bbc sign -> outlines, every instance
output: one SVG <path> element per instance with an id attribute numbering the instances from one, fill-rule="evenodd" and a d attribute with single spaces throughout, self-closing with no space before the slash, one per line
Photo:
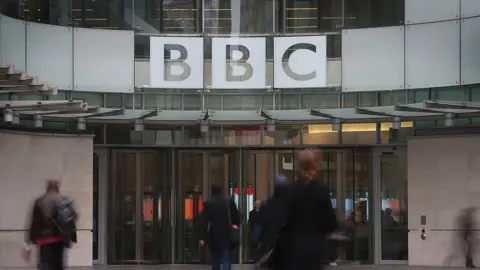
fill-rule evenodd
<path id="1" fill-rule="evenodd" d="M 266 39 L 262 37 L 240 38 L 212 38 L 212 62 L 211 69 L 212 83 L 211 87 L 217 89 L 261 89 L 267 87 L 266 52 Z M 184 88 L 199 89 L 204 88 L 204 43 L 202 37 L 150 37 L 150 86 L 157 88 Z M 274 59 L 273 64 L 274 88 L 299 88 L 326 87 L 326 36 L 301 36 L 297 37 L 274 37 Z"/>

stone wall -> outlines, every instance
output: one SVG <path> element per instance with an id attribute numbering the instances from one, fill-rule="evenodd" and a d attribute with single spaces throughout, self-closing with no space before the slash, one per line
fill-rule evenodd
<path id="1" fill-rule="evenodd" d="M 423 266 L 465 266 L 465 243 L 462 239 L 459 229 L 458 217 L 462 209 L 471 206 L 480 206 L 480 136 L 452 136 L 448 137 L 412 138 L 408 143 L 408 185 L 409 251 L 409 264 Z M 425 229 L 427 240 L 420 239 L 421 229 Z M 421 215 L 426 215 L 426 226 L 421 226 Z M 475 262 L 480 265 L 480 256 L 476 256 Z M 480 229 L 480 222 L 477 221 L 477 228 Z"/>
<path id="2" fill-rule="evenodd" d="M 33 200 L 45 191 L 45 178 L 56 177 L 61 180 L 61 192 L 75 199 L 80 217 L 77 225 L 79 230 L 79 242 L 68 253 L 68 266 L 88 266 L 92 264 L 92 215 L 93 187 L 92 183 L 93 171 L 93 138 L 89 136 L 27 133 L 9 131 L 0 131 L 0 243 L 0 268 L 26 267 L 27 265 L 20 256 L 24 243 L 25 235 Z M 34 266 L 36 262 L 32 261 L 30 266 Z"/>

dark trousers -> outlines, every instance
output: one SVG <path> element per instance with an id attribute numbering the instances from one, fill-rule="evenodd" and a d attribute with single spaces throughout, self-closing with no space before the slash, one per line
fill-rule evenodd
<path id="1" fill-rule="evenodd" d="M 474 265 L 472 257 L 473 249 L 473 245 L 471 240 L 471 236 L 468 236 L 464 238 L 467 243 L 466 262 L 466 266 L 469 267 L 473 267 Z"/>
<path id="2" fill-rule="evenodd" d="M 337 253 L 338 244 L 337 240 L 329 240 L 327 241 L 327 245 L 328 261 L 331 262 L 335 262 L 337 259 L 338 258 Z"/>
<path id="3" fill-rule="evenodd" d="M 211 249 L 212 270 L 220 270 L 221 268 L 221 262 L 223 258 L 223 270 L 231 270 L 231 255 L 229 250 L 225 249 L 226 250 L 216 249 Z"/>
<path id="4" fill-rule="evenodd" d="M 43 245 L 40 247 L 38 269 L 41 270 L 64 270 L 64 249 L 65 247 L 63 242 L 58 242 L 56 243 Z"/>

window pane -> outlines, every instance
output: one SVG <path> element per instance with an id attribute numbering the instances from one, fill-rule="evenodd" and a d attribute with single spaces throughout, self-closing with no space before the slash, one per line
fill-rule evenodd
<path id="1" fill-rule="evenodd" d="M 126 22 L 125 18 L 125 14 L 131 12 L 131 6 L 127 8 L 124 1 L 96 0 L 73 0 L 73 18 L 76 25 L 83 27 L 92 28 L 115 29 L 132 29 L 132 25 Z M 48 4 L 49 1 L 42 1 Z"/>
<path id="2" fill-rule="evenodd" d="M 259 109 L 261 106 L 261 95 L 224 95 L 223 98 L 223 109 L 226 110 L 252 110 Z"/>
<path id="3" fill-rule="evenodd" d="M 92 106 L 99 106 L 103 107 L 104 105 L 104 94 L 102 93 L 85 92 L 81 92 L 73 91 L 72 94 L 72 99 L 75 100 L 81 100 L 87 103 Z M 121 105 L 121 97 L 120 99 L 120 103 L 115 107 L 120 107 Z"/>
<path id="4" fill-rule="evenodd" d="M 287 33 L 303 33 L 334 30 L 341 29 L 342 25 L 342 1 L 334 0 L 317 1 L 307 0 L 293 0 L 291 1 L 286 1 L 286 20 L 285 24 Z"/>
<path id="5" fill-rule="evenodd" d="M 154 34 L 160 31 L 161 22 L 160 18 L 162 13 L 162 0 L 143 0 L 141 1 L 133 1 L 134 9 L 134 14 L 135 18 L 134 23 L 134 28 L 140 30 L 144 33 Z"/>
<path id="6" fill-rule="evenodd" d="M 58 91 L 57 95 L 55 95 L 47 96 L 48 100 L 66 100 L 70 91 Z M 102 101 L 103 99 L 103 93 L 101 93 L 102 97 Z M 103 105 L 104 104 L 100 105 L 103 106 Z"/>
<path id="7" fill-rule="evenodd" d="M 339 95 L 337 94 L 304 94 L 303 97 L 303 108 L 313 108 L 317 109 L 324 108 L 339 108 Z"/>
<path id="8" fill-rule="evenodd" d="M 278 17 L 273 14 L 273 0 L 237 1 L 239 0 L 204 0 L 204 33 L 273 33 L 274 17 Z"/>
<path id="9" fill-rule="evenodd" d="M 380 142 L 382 144 L 390 144 L 405 143 L 408 137 L 412 136 L 413 134 L 413 122 L 401 122 L 401 128 L 397 130 L 392 128 L 393 124 L 390 122 L 386 123 L 381 123 Z"/>
<path id="10" fill-rule="evenodd" d="M 480 87 L 472 87 L 471 89 L 471 93 L 470 95 L 471 101 L 480 101 Z"/>
<path id="11" fill-rule="evenodd" d="M 343 93 L 343 107 L 346 108 L 353 108 L 357 106 L 358 93 Z"/>
<path id="12" fill-rule="evenodd" d="M 454 101 L 462 101 L 463 99 L 463 88 L 461 87 L 452 87 L 454 88 L 437 89 L 436 92 L 436 98 L 437 100 Z"/>
<path id="13" fill-rule="evenodd" d="M 205 100 L 205 109 L 216 109 L 220 110 L 221 108 L 221 100 L 222 96 L 220 95 L 206 95 L 204 96 Z"/>
<path id="14" fill-rule="evenodd" d="M 406 91 L 402 90 L 403 91 L 383 91 L 379 92 L 379 106 L 383 106 L 399 104 L 405 104 L 406 102 Z"/>
<path id="15" fill-rule="evenodd" d="M 262 97 L 262 109 L 271 110 L 273 110 L 273 103 L 274 95 L 272 94 L 263 94 Z M 277 101 L 276 104 L 276 109 L 279 109 L 279 105 Z M 276 95 L 277 100 L 278 99 L 278 95 Z"/>
<path id="16" fill-rule="evenodd" d="M 196 5 L 197 1 L 195 0 L 184 0 L 180 1 L 163 1 L 162 13 L 163 13 L 161 24 L 161 28 L 163 33 L 185 33 L 185 34 L 197 32 L 197 17 L 200 13 L 200 11 Z"/>
<path id="17" fill-rule="evenodd" d="M 377 138 L 377 134 L 376 130 L 377 124 L 375 123 L 364 123 L 360 124 L 342 124 L 342 144 L 376 144 Z"/>
<path id="18" fill-rule="evenodd" d="M 332 130 L 332 124 L 318 124 L 316 125 L 304 125 L 302 134 L 303 138 L 303 144 L 339 144 L 339 133 Z"/>
<path id="19" fill-rule="evenodd" d="M 341 57 L 342 49 L 341 51 L 342 45 L 342 38 L 341 34 L 337 35 L 328 35 L 327 38 L 327 58 L 339 58 Z"/>
<path id="20" fill-rule="evenodd" d="M 345 0 L 345 28 L 360 28 L 379 27 L 403 25 L 405 14 L 405 0 L 371 0 L 367 1 L 363 0 Z"/>
<path id="21" fill-rule="evenodd" d="M 201 98 L 200 94 L 195 94 L 197 95 L 184 95 L 183 98 L 183 110 L 200 110 L 201 108 Z"/>
<path id="22" fill-rule="evenodd" d="M 106 96 L 106 107 L 109 108 L 121 108 L 123 107 L 122 100 L 122 94 L 117 94 L 115 93 L 111 94 L 107 93 Z"/>
<path id="23" fill-rule="evenodd" d="M 299 95 L 288 95 L 283 94 L 285 95 L 281 95 L 281 109 L 283 110 L 300 109 L 300 102 L 301 96 Z"/>
<path id="24" fill-rule="evenodd" d="M 179 95 L 157 95 L 146 94 L 144 97 L 145 109 L 154 109 L 175 110 L 179 110 L 182 108 L 181 105 L 181 96 Z"/>
<path id="25" fill-rule="evenodd" d="M 136 96 L 135 94 L 135 100 L 133 100 L 133 95 L 131 94 L 123 94 L 124 106 L 127 109 L 142 109 L 142 103 L 143 103 L 142 99 L 143 99 L 142 95 L 137 94 Z M 134 104 L 134 108 L 133 106 Z"/>
<path id="26" fill-rule="evenodd" d="M 300 143 L 299 133 L 301 126 L 276 126 L 276 131 L 270 132 L 265 129 L 264 135 L 263 144 L 268 145 L 295 145 Z"/>
<path id="27" fill-rule="evenodd" d="M 359 95 L 358 99 L 358 106 L 360 107 L 377 106 L 377 92 L 361 92 L 357 94 Z"/>

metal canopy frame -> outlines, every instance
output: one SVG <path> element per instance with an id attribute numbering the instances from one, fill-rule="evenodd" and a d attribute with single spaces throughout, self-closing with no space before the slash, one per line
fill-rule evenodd
<path id="1" fill-rule="evenodd" d="M 136 120 L 143 120 L 147 124 L 172 125 L 194 125 L 206 120 L 212 125 L 242 125 L 265 124 L 269 121 L 273 121 L 277 124 L 329 124 L 337 120 L 343 123 L 373 123 L 390 122 L 398 118 L 402 121 L 429 120 L 441 120 L 448 116 L 456 118 L 467 118 L 480 117 L 480 103 L 472 102 L 426 101 L 419 103 L 412 104 L 372 107 L 360 107 L 348 109 L 320 109 L 294 110 L 282 119 L 281 115 L 272 111 L 260 109 L 253 111 L 238 111 L 238 119 L 231 119 L 232 111 L 224 111 L 207 109 L 202 111 L 146 110 L 126 110 L 122 108 L 114 109 L 95 107 L 90 107 L 82 101 L 74 100 L 66 100 L 62 101 L 0 101 L 0 109 L 10 109 L 29 119 L 34 115 L 43 115 L 44 121 L 76 121 L 80 118 L 84 118 L 86 122 L 107 124 L 112 123 L 132 123 Z M 230 113 L 224 119 L 218 120 L 213 116 L 218 116 L 225 112 Z M 247 118 L 242 120 L 242 115 Z M 252 115 L 261 116 L 256 118 Z"/>

